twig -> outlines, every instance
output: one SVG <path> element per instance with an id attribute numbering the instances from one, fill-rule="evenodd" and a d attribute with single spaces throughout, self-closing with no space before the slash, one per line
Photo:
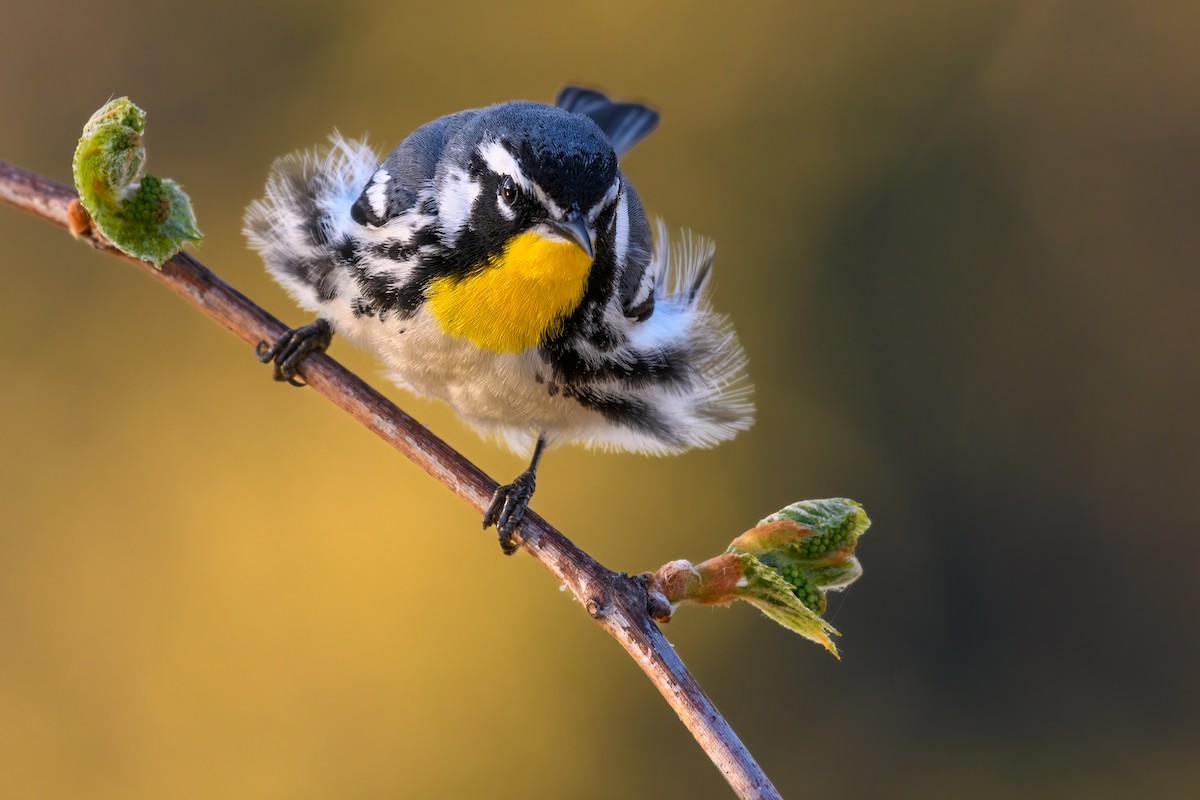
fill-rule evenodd
<path id="1" fill-rule="evenodd" d="M 594 620 L 620 643 L 656 686 L 740 798 L 776 798 L 781 797 L 757 763 L 697 683 L 648 614 L 648 598 L 643 580 L 606 569 L 531 510 L 521 523 L 521 545 L 572 591 Z M 472 463 L 344 367 L 324 354 L 311 354 L 299 369 L 308 385 L 370 429 L 482 513 L 498 484 Z M 188 253 L 179 253 L 158 270 L 150 264 L 122 254 L 100 238 L 86 234 L 80 237 L 96 248 L 130 262 L 185 299 L 249 344 L 274 340 L 285 332 L 284 325 L 211 272 Z M 0 200 L 70 230 L 74 190 L 0 160 Z M 73 220 L 78 232 L 79 218 Z"/>

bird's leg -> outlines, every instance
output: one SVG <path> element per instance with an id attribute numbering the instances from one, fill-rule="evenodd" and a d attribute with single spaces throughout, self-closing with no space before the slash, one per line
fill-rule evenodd
<path id="1" fill-rule="evenodd" d="M 515 479 L 512 483 L 498 487 L 483 519 L 484 529 L 494 524 L 497 528 L 500 546 L 506 555 L 512 555 L 518 548 L 518 544 L 513 537 L 514 532 L 522 519 L 534 492 L 536 473 L 546 443 L 545 432 L 539 434 L 529 467 Z"/>
<path id="2" fill-rule="evenodd" d="M 296 379 L 296 370 L 301 361 L 311 352 L 323 352 L 331 345 L 333 333 L 329 322 L 324 319 L 318 319 L 313 323 L 287 331 L 271 345 L 264 341 L 259 342 L 256 348 L 256 354 L 261 363 L 275 362 L 273 376 L 276 381 L 286 381 L 294 386 L 304 386 L 304 383 Z"/>

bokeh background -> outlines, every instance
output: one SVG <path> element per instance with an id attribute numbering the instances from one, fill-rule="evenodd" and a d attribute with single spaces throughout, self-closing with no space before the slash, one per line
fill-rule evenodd
<path id="1" fill-rule="evenodd" d="M 758 425 L 729 445 L 668 460 L 558 450 L 548 457 L 534 506 L 607 565 L 632 572 L 715 554 L 759 517 L 795 499 L 846 495 L 864 502 L 875 524 L 860 546 L 866 577 L 830 605 L 845 656 L 841 663 L 746 608 L 680 612 L 666 632 L 786 797 L 1188 797 L 1200 787 L 1198 446 L 1200 250 L 1200 14 L 1187 3 L 1084 0 L 740 3 L 735 6 L 307 2 L 63 3 L 6 5 L 0 63 L 0 156 L 65 182 L 80 126 L 110 95 L 127 94 L 149 111 L 150 167 L 187 185 L 207 237 L 199 257 L 285 321 L 305 320 L 243 244 L 239 218 L 275 155 L 320 143 L 333 127 L 388 150 L 414 127 L 440 114 L 512 98 L 550 99 L 563 82 L 579 81 L 659 106 L 664 124 L 625 164 L 651 211 L 719 242 L 715 303 L 734 319 L 751 357 Z M 316 395 L 275 385 L 244 345 L 134 271 L 9 208 L 0 212 L 0 768 L 5 796 L 50 798 L 727 797 L 725 783 L 633 664 L 530 557 L 503 558 L 470 509 Z M 444 408 L 390 393 L 497 477 L 516 475 L 523 462 L 475 438 Z M 378 382 L 374 359 L 341 342 L 332 354 Z"/>

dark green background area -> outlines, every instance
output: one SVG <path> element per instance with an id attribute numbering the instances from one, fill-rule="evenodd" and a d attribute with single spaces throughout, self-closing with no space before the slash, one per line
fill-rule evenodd
<path id="1" fill-rule="evenodd" d="M 860 545 L 865 577 L 830 605 L 844 655 L 841 663 L 746 608 L 682 611 L 665 631 L 786 797 L 1190 797 L 1200 784 L 1197 488 L 1199 484 L 1200 12 L 1169 2 L 815 2 L 725 5 L 357 3 L 65 3 L 7 8 L 0 59 L 0 157 L 66 182 L 80 127 L 109 96 L 127 94 L 148 111 L 149 168 L 186 185 L 207 238 L 198 256 L 248 295 L 293 324 L 306 320 L 243 244 L 239 219 L 278 154 L 318 144 L 334 128 L 388 150 L 415 126 L 444 113 L 513 98 L 549 99 L 570 80 L 655 104 L 664 123 L 625 163 L 650 212 L 718 241 L 714 304 L 732 317 L 749 353 L 759 412 L 755 428 L 724 447 L 668 460 L 557 450 L 546 458 L 534 506 L 605 564 L 632 572 L 715 554 L 756 519 L 795 499 L 846 495 L 864 502 L 875 524 Z M 0 209 L 0 450 L 0 775 L 13 798 L 727 797 L 721 778 L 637 669 L 530 557 L 504 558 L 467 507 L 314 394 L 276 386 L 244 345 L 132 270 L 15 211 Z M 497 477 L 516 475 L 521 461 L 474 437 L 446 408 L 387 391 Z M 332 354 L 383 386 L 382 367 L 338 341 Z"/>

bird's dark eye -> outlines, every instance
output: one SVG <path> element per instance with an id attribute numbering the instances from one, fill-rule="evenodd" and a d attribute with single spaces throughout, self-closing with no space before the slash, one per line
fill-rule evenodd
<path id="1" fill-rule="evenodd" d="M 504 176 L 500 184 L 500 193 L 504 200 L 510 204 L 515 201 L 518 196 L 518 190 L 512 178 L 508 176 Z"/>

